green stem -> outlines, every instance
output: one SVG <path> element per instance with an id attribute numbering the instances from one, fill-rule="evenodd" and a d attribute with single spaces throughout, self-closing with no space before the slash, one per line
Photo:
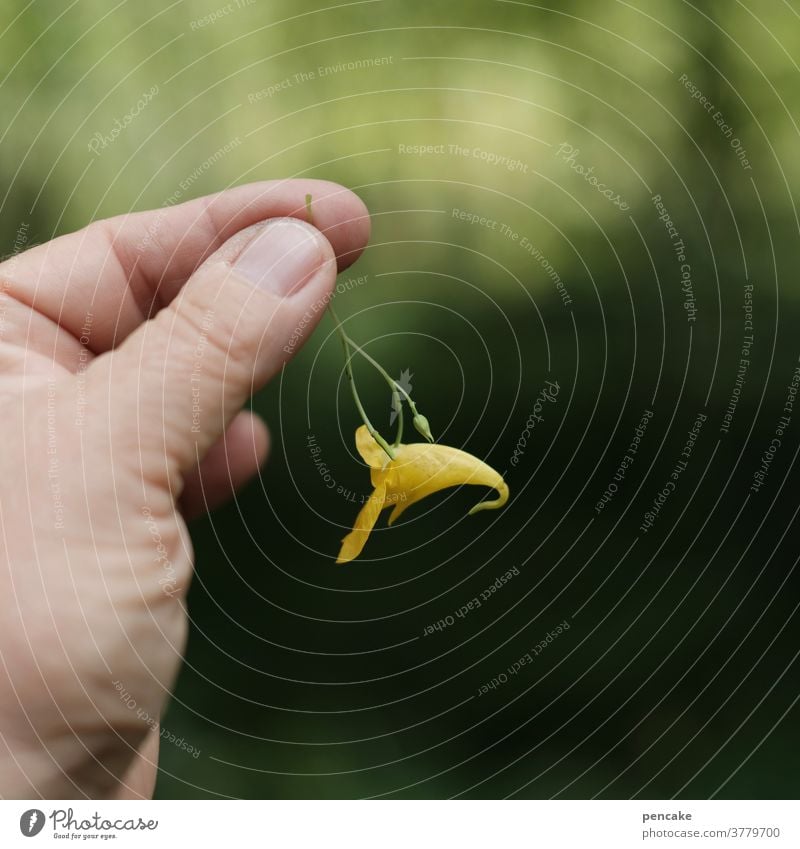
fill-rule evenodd
<path id="1" fill-rule="evenodd" d="M 385 378 L 393 392 L 398 392 L 403 395 L 414 415 L 419 415 L 414 402 L 407 391 L 403 388 L 401 384 L 392 378 L 385 369 L 342 330 L 342 333 L 347 342 L 356 352 L 360 354 Z"/>
<path id="2" fill-rule="evenodd" d="M 392 461 L 396 457 L 393 447 L 389 445 L 372 424 L 364 408 L 358 393 L 352 368 L 352 359 L 353 355 L 350 349 L 350 341 L 343 329 L 339 320 L 331 306 L 328 307 L 336 324 L 345 353 L 345 369 L 358 412 L 373 439 L 377 442 Z"/>
<path id="3" fill-rule="evenodd" d="M 393 386 L 393 400 L 397 399 L 393 406 L 399 412 L 399 423 L 397 435 L 394 445 L 390 447 L 372 424 L 367 415 L 357 391 L 352 365 L 352 354 L 349 347 L 352 343 L 345 333 L 342 325 L 332 306 L 328 306 L 341 339 L 345 355 L 345 369 L 357 409 L 372 438 L 376 441 L 391 459 L 395 459 L 394 449 L 399 445 L 403 430 L 403 412 L 395 386 Z M 308 222 L 314 226 L 314 217 L 312 207 L 313 196 L 309 193 L 305 195 L 305 202 Z M 387 374 L 381 369 L 382 373 L 390 380 Z M 402 392 L 402 387 L 398 387 Z"/>

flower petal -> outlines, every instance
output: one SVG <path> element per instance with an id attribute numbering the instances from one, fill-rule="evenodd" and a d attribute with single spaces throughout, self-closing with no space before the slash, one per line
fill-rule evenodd
<path id="1" fill-rule="evenodd" d="M 382 469 L 390 459 L 384 450 L 373 438 L 365 425 L 361 425 L 356 431 L 355 437 L 357 450 L 366 463 L 373 469 Z"/>
<path id="2" fill-rule="evenodd" d="M 509 494 L 508 487 L 500 474 L 487 464 L 466 452 L 447 446 L 436 444 L 415 443 L 400 446 L 396 459 L 391 465 L 392 474 L 389 489 L 389 500 L 396 503 L 388 521 L 390 525 L 412 504 L 433 493 L 446 488 L 466 484 L 487 486 L 497 490 L 499 497 L 495 500 L 482 502 L 471 509 L 470 514 L 479 510 L 499 508 L 507 502 Z M 406 497 L 401 501 L 395 500 L 403 493 Z"/>
<path id="3" fill-rule="evenodd" d="M 394 523 L 412 502 L 407 499 L 402 501 L 397 501 L 389 517 L 387 524 L 390 526 Z"/>
<path id="4" fill-rule="evenodd" d="M 386 485 L 383 480 L 375 489 L 358 514 L 353 530 L 343 538 L 341 547 L 336 563 L 344 563 L 351 561 L 360 554 L 385 504 L 386 490 Z"/>

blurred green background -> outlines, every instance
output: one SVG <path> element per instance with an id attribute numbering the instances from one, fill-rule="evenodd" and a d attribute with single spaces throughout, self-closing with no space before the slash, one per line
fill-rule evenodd
<path id="1" fill-rule="evenodd" d="M 160 797 L 568 796 L 795 797 L 800 789 L 791 753 L 798 751 L 797 425 L 792 421 L 760 493 L 748 491 L 774 433 L 800 352 L 797 325 L 800 4 L 793 2 L 473 2 L 369 0 L 344 4 L 204 0 L 52 3 L 6 0 L 0 13 L 2 221 L 6 255 L 106 216 L 170 204 L 253 180 L 301 176 L 336 180 L 360 193 L 373 214 L 373 241 L 336 300 L 349 332 L 395 374 L 411 369 L 414 396 L 442 442 L 464 447 L 506 473 L 514 500 L 503 511 L 464 518 L 479 494 L 461 489 L 431 498 L 388 532 L 382 519 L 362 558 L 343 568 L 332 562 L 359 505 L 327 487 L 306 444 L 313 433 L 335 484 L 359 497 L 369 491 L 367 470 L 353 457 L 352 435 L 358 420 L 342 380 L 342 356 L 329 319 L 279 379 L 253 400 L 274 433 L 271 461 L 235 503 L 193 526 L 199 572 L 189 598 L 192 626 L 187 661 L 163 726 L 200 754 L 163 742 Z M 746 282 L 753 285 L 754 340 L 751 359 L 729 432 L 719 430 L 737 382 Z M 640 531 L 644 515 L 667 482 L 699 412 L 707 416 L 686 468 L 651 529 Z M 604 510 L 595 510 L 648 408 L 654 413 L 632 465 Z M 516 465 L 510 461 L 544 381 L 559 381 L 559 400 L 546 408 Z M 688 310 L 674 243 L 653 202 L 659 194 L 683 242 L 697 316 Z M 360 392 L 387 430 L 390 399 L 367 367 L 358 365 Z M 566 619 L 570 626 L 506 683 L 476 695 Z M 513 567 L 520 573 L 463 619 L 454 613 Z M 158 91 L 113 140 L 92 151 L 154 86 Z M 423 637 L 426 626 L 450 616 L 454 624 Z M 487 220 L 469 224 L 455 210 Z"/>

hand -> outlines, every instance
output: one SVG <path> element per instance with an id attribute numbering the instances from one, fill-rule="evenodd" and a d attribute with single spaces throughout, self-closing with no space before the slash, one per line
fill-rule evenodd
<path id="1" fill-rule="evenodd" d="M 2 531 L 0 590 L 0 797 L 136 797 L 152 795 L 158 752 L 158 719 L 178 673 L 187 632 L 185 597 L 192 573 L 192 550 L 184 518 L 222 502 L 257 471 L 267 452 L 268 434 L 262 421 L 240 408 L 282 366 L 318 323 L 339 269 L 355 261 L 368 240 L 369 218 L 362 201 L 342 187 L 313 180 L 251 184 L 164 210 L 113 218 L 44 244 L 0 264 L 0 445 L 0 524 Z M 304 222 L 306 193 L 312 194 L 315 228 Z"/>

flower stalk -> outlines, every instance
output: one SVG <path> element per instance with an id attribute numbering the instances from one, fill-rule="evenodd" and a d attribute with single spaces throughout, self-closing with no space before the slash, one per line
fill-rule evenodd
<path id="1" fill-rule="evenodd" d="M 350 349 L 349 339 L 342 329 L 341 324 L 335 314 L 332 307 L 329 307 L 341 339 L 345 355 L 345 370 L 357 410 L 370 435 L 381 447 L 391 460 L 395 460 L 395 451 L 385 440 L 372 424 L 365 410 L 357 390 L 352 365 L 353 354 Z"/>
<path id="2" fill-rule="evenodd" d="M 345 370 L 358 413 L 371 436 L 391 460 L 395 459 L 397 449 L 401 443 L 404 427 L 403 400 L 408 404 L 413 417 L 412 421 L 416 430 L 429 442 L 434 441 L 427 418 L 420 414 L 408 391 L 397 381 L 370 355 L 347 334 L 333 307 L 329 304 L 329 310 L 342 344 L 345 356 Z M 353 353 L 358 354 L 377 370 L 387 383 L 392 394 L 392 410 L 397 414 L 398 426 L 394 442 L 390 445 L 373 425 L 368 416 L 359 395 L 352 366 Z M 306 193 L 305 202 L 308 223 L 314 224 L 314 216 L 312 206 L 313 195 Z"/>
<path id="3" fill-rule="evenodd" d="M 419 412 L 408 390 L 347 334 L 333 307 L 329 305 L 329 312 L 335 324 L 345 355 L 345 370 L 355 405 L 364 425 L 356 430 L 356 448 L 369 467 L 374 490 L 359 512 L 352 530 L 343 539 L 336 563 L 348 563 L 360 555 L 382 511 L 391 506 L 390 525 L 411 505 L 428 496 L 447 488 L 469 484 L 484 486 L 496 490 L 498 498 L 480 502 L 469 511 L 470 515 L 482 510 L 501 508 L 509 498 L 509 488 L 500 474 L 481 460 L 459 449 L 442 445 L 429 445 L 434 442 L 428 419 Z M 359 354 L 384 378 L 391 392 L 391 411 L 399 419 L 395 441 L 390 445 L 373 425 L 368 416 L 357 390 L 352 362 L 355 354 Z M 403 403 L 409 404 L 413 426 L 427 442 L 403 444 L 404 416 Z M 314 226 L 311 194 L 305 196 L 307 221 Z"/>

